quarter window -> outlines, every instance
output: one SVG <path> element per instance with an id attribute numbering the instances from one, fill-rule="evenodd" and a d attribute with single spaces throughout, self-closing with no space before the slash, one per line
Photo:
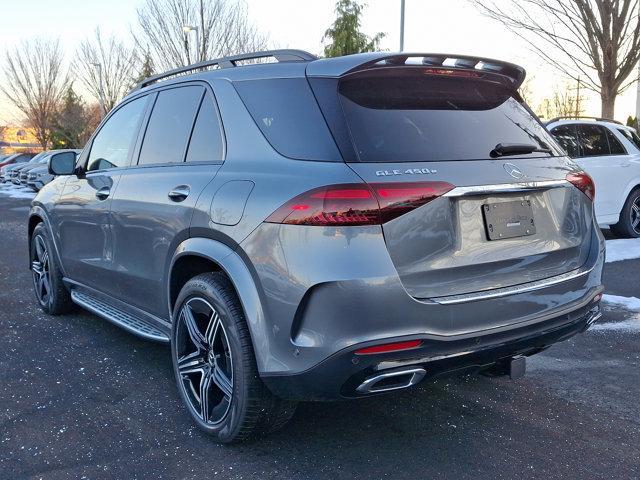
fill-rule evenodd
<path id="1" fill-rule="evenodd" d="M 551 132 L 556 140 L 563 148 L 572 159 L 580 156 L 579 144 L 578 142 L 576 126 L 571 124 L 566 125 L 561 125 L 552 129 Z"/>
<path id="2" fill-rule="evenodd" d="M 605 130 L 610 150 L 610 154 L 615 155 L 624 155 L 627 153 L 623 146 L 613 133 L 606 127 Z"/>
<path id="3" fill-rule="evenodd" d="M 223 154 L 223 143 L 219 118 L 215 107 L 213 98 L 208 94 L 202 100 L 189 145 L 186 160 L 188 162 L 218 161 L 222 160 Z"/>
<path id="4" fill-rule="evenodd" d="M 145 110 L 147 99 L 146 95 L 127 103 L 112 114 L 94 138 L 87 165 L 87 171 L 121 167 L 128 165 L 129 155 L 137 136 L 139 125 Z"/>
<path id="5" fill-rule="evenodd" d="M 198 107 L 204 91 L 203 87 L 197 86 L 187 86 L 160 91 L 158 95 L 145 133 L 138 164 L 159 164 L 177 162 L 183 162 L 187 143 L 191 132 Z"/>

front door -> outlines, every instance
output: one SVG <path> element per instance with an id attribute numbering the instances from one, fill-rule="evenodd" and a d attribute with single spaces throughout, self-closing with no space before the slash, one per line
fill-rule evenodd
<path id="1" fill-rule="evenodd" d="M 137 138 L 141 121 L 144 115 L 147 102 L 147 97 L 138 97 L 120 107 L 109 116 L 79 160 L 79 165 L 85 173 L 68 178 L 55 209 L 52 220 L 59 235 L 58 243 L 66 275 L 72 280 L 117 297 L 118 289 L 113 280 L 112 268 L 113 258 L 110 213 L 112 198 L 123 170 L 129 163 Z"/>

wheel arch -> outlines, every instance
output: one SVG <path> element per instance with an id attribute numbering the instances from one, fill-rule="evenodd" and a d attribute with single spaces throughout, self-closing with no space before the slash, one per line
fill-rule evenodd
<path id="1" fill-rule="evenodd" d="M 49 236 L 54 248 L 54 253 L 58 265 L 64 276 L 65 272 L 64 266 L 61 260 L 60 252 L 53 232 L 49 218 L 45 210 L 40 205 L 33 205 L 29 213 L 28 224 L 29 268 L 31 268 L 31 239 L 34 231 L 38 224 L 43 223 L 48 231 L 49 232 Z"/>
<path id="2" fill-rule="evenodd" d="M 181 243 L 177 248 L 170 262 L 167 277 L 167 294 L 169 314 L 172 320 L 176 300 L 180 290 L 189 278 L 206 271 L 221 271 L 229 278 L 238 296 L 250 333 L 259 372 L 265 371 L 270 359 L 269 338 L 261 296 L 256 282 L 249 267 L 239 254 L 227 245 L 219 241 L 207 238 L 189 238 Z"/>
<path id="3" fill-rule="evenodd" d="M 640 188 L 640 176 L 632 178 L 627 184 L 624 193 L 621 197 L 622 199 L 617 212 L 621 213 L 629 197 L 632 193 Z M 596 186 L 596 196 L 597 194 L 597 184 Z"/>

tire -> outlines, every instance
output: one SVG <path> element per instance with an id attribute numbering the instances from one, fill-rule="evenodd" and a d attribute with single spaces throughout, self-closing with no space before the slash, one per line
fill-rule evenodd
<path id="1" fill-rule="evenodd" d="M 30 245 L 30 252 L 31 266 L 35 295 L 42 310 L 48 314 L 57 315 L 69 312 L 74 307 L 68 290 L 63 283 L 63 276 L 55 256 L 52 242 L 44 224 L 40 223 L 35 228 L 32 235 Z"/>
<path id="2" fill-rule="evenodd" d="M 259 378 L 251 338 L 239 300 L 229 279 L 223 273 L 204 273 L 193 278 L 184 285 L 177 299 L 172 328 L 171 349 L 174 372 L 180 395 L 196 425 L 220 443 L 232 443 L 262 436 L 282 426 L 294 415 L 295 403 L 276 398 Z M 206 399 L 203 407 L 201 397 Z"/>
<path id="3" fill-rule="evenodd" d="M 616 236 L 628 238 L 640 238 L 640 188 L 637 188 L 631 192 L 625 203 L 621 213 L 619 222 L 611 227 L 611 229 Z"/>

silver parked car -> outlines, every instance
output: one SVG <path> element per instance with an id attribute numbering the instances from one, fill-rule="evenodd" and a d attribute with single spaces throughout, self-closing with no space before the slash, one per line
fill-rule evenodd
<path id="1" fill-rule="evenodd" d="M 170 343 L 175 378 L 182 399 L 195 424 L 221 442 L 235 441 L 277 429 L 291 417 L 297 400 L 355 399 L 397 390 L 444 375 L 486 371 L 518 377 L 524 373 L 525 358 L 587 329 L 600 315 L 604 242 L 593 215 L 594 182 L 571 161 L 516 93 L 526 74 L 516 65 L 494 60 L 454 55 L 372 53 L 323 59 L 291 49 L 216 59 L 146 79 L 108 114 L 78 158 L 73 152 L 53 154 L 49 171 L 60 176 L 43 187 L 33 202 L 29 220 L 30 265 L 38 304 L 49 314 L 63 314 L 74 303 L 142 337 Z M 265 56 L 277 61 L 246 65 Z"/>

